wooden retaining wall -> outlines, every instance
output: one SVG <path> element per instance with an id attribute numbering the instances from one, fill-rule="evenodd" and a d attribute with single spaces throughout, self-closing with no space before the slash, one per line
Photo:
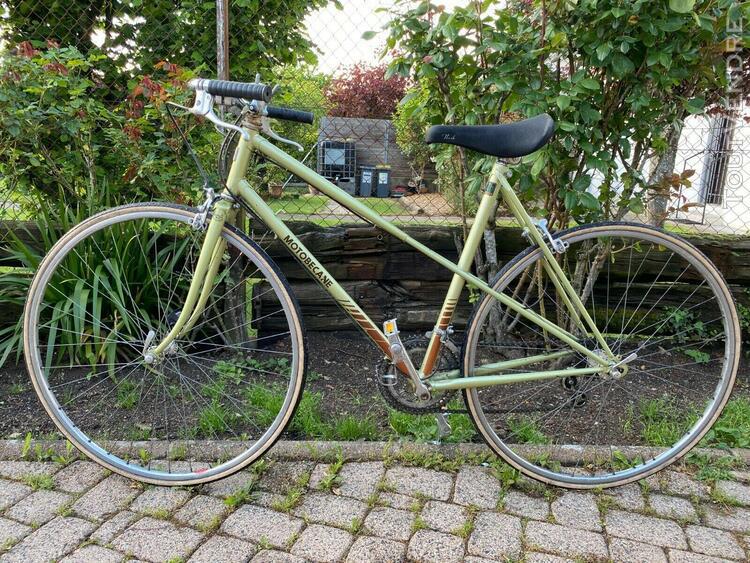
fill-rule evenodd
<path id="1" fill-rule="evenodd" d="M 293 227 L 300 238 L 377 323 L 397 315 L 400 327 L 407 330 L 429 330 L 434 325 L 451 277 L 449 272 L 407 245 L 373 227 L 362 226 L 321 227 L 297 224 Z M 308 330 L 339 330 L 344 327 L 354 326 L 333 300 L 310 279 L 306 272 L 277 241 L 267 249 L 283 269 L 299 299 Z M 745 290 L 750 284 L 750 240 L 734 241 L 703 238 L 691 239 L 721 269 L 739 300 L 747 302 L 749 297 Z M 453 236 L 459 227 L 417 227 L 406 229 L 410 235 L 452 261 L 458 260 Z M 499 262 L 505 263 L 528 246 L 517 227 L 499 227 L 496 232 Z M 472 308 L 465 291 L 455 312 L 454 327 L 461 329 L 465 324 Z M 647 267 L 654 275 L 660 271 L 662 264 L 657 259 Z M 638 287 L 631 287 L 632 292 L 638 292 Z"/>
<path id="2" fill-rule="evenodd" d="M 303 242 L 377 323 L 397 315 L 400 327 L 406 330 L 429 330 L 433 326 L 451 277 L 449 272 L 403 243 L 373 227 L 360 225 L 333 227 L 321 227 L 309 224 L 296 223 L 291 225 Z M 307 330 L 338 330 L 355 328 L 349 319 L 278 241 L 268 243 L 267 236 L 263 245 L 284 271 L 300 302 Z M 721 269 L 739 300 L 748 303 L 746 287 L 750 286 L 750 240 L 730 240 L 701 237 L 691 239 Z M 414 227 L 405 229 L 410 235 L 452 261 L 458 260 L 453 236 L 458 227 Z M 498 259 L 504 264 L 527 246 L 518 228 L 501 226 L 497 231 Z M 471 308 L 466 293 L 457 306 L 454 325 L 460 329 L 467 320 Z M 20 236 L 30 241 L 37 240 L 33 224 L 5 224 Z M 21 312 L 0 306 L 0 325 L 16 321 Z M 0 235 L 0 266 L 14 266 L 3 248 Z M 656 261 L 648 267 L 655 273 L 659 271 L 661 263 Z"/>

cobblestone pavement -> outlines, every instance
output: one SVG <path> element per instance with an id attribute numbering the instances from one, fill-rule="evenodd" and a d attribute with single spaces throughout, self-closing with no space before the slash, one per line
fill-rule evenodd
<path id="1" fill-rule="evenodd" d="M 750 472 L 736 469 L 711 482 L 694 479 L 695 467 L 685 466 L 667 470 L 638 484 L 596 492 L 572 492 L 542 486 L 514 475 L 511 471 L 479 465 L 437 462 L 435 456 L 404 456 L 371 461 L 322 462 L 311 455 L 306 459 L 274 460 L 215 483 L 190 489 L 141 486 L 81 459 L 73 462 L 0 461 L 0 562 L 116 562 L 125 560 L 211 562 L 393 561 L 450 562 L 516 561 L 557 563 L 565 561 L 710 562 L 747 560 L 750 555 Z"/>

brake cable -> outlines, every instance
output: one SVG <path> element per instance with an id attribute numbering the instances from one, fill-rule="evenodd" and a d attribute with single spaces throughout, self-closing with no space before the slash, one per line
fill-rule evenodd
<path id="1" fill-rule="evenodd" d="M 173 125 L 178 132 L 190 156 L 194 162 L 203 181 L 203 190 L 206 191 L 214 189 L 209 176 L 202 165 L 198 156 L 186 135 L 180 127 L 175 117 L 170 109 L 170 106 L 182 107 L 171 102 L 166 102 L 165 105 L 167 113 Z"/>

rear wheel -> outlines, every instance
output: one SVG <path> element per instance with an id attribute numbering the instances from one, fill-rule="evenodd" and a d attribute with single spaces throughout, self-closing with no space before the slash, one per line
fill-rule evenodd
<path id="1" fill-rule="evenodd" d="M 88 456 L 112 470 L 138 480 L 163 485 L 191 485 L 225 477 L 258 459 L 278 438 L 290 420 L 302 392 L 305 362 L 304 335 L 297 304 L 285 279 L 262 249 L 241 233 L 227 226 L 220 235 L 227 245 L 214 286 L 203 313 L 189 332 L 183 333 L 155 364 L 145 363 L 146 350 L 160 342 L 179 317 L 203 241 L 203 233 L 190 228 L 196 211 L 168 204 L 138 204 L 108 210 L 86 220 L 61 237 L 40 264 L 30 290 L 25 313 L 24 343 L 27 366 L 39 398 L 60 431 Z"/>
<path id="2" fill-rule="evenodd" d="M 678 459 L 701 440 L 719 415 L 731 392 L 739 362 L 740 331 L 733 298 L 716 267 L 692 245 L 662 231 L 640 225 L 611 223 L 577 228 L 560 235 L 571 246 L 557 258 L 613 352 L 623 359 L 634 352 L 638 357 L 622 368 L 621 373 L 549 379 L 466 390 L 467 406 L 480 432 L 491 448 L 517 469 L 540 481 L 566 487 L 581 488 L 616 486 L 645 477 Z M 528 372 L 591 367 L 589 360 L 552 335 L 514 313 L 488 295 L 477 306 L 468 326 L 463 359 L 463 372 L 466 377 L 485 364 L 560 351 L 562 358 L 538 362 L 505 372 Z M 575 334 L 591 350 L 599 351 L 597 341 L 572 319 L 544 267 L 542 250 L 534 247 L 514 258 L 500 275 L 493 287 Z"/>

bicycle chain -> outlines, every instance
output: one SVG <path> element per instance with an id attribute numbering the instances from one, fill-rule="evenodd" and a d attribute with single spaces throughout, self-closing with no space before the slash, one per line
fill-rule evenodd
<path id="1" fill-rule="evenodd" d="M 394 386 L 383 385 L 381 376 L 388 368 L 395 369 L 388 358 L 383 358 L 376 366 L 376 381 L 381 394 L 388 405 L 402 412 L 419 415 L 432 413 L 439 414 L 470 414 L 469 409 L 450 409 L 446 406 L 450 399 L 455 396 L 456 391 L 452 391 L 442 394 L 439 398 L 423 406 L 416 406 L 412 403 L 403 402 L 398 396 L 393 394 Z M 441 355 L 438 363 L 439 369 L 457 369 L 459 365 L 459 357 L 447 346 L 442 346 Z M 409 351 L 420 349 L 426 350 L 429 341 L 426 337 L 418 336 L 404 340 L 404 347 Z M 482 409 L 485 414 L 494 414 L 536 412 L 534 408 L 524 409 L 513 407 L 508 409 Z M 406 378 L 397 374 L 397 384 L 408 385 Z M 515 346 L 517 342 L 505 341 L 500 343 L 510 347 Z M 576 394 L 572 397 L 568 398 L 566 402 L 573 400 Z M 446 360 L 448 365 L 439 365 Z M 575 390 L 562 387 L 570 392 Z M 421 356 L 413 360 L 421 360 Z"/>

